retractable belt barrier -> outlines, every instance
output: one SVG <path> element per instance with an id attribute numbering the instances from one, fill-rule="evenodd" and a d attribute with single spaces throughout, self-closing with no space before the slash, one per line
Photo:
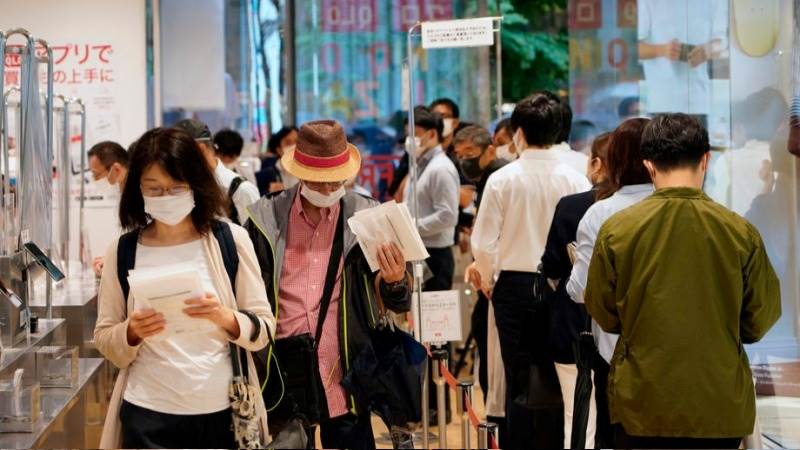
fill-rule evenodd
<path id="1" fill-rule="evenodd" d="M 463 404 L 471 425 L 480 435 L 481 430 L 487 430 L 486 423 L 482 423 L 473 408 L 471 399 L 466 390 L 462 390 L 462 396 L 459 400 Z M 453 392 L 459 393 L 459 382 L 453 374 L 449 370 L 446 362 L 439 360 L 439 371 L 442 377 Z M 496 437 L 493 433 L 488 433 L 487 445 L 489 449 L 500 449 Z M 428 345 L 425 346 L 429 357 L 435 359 L 432 354 Z M 491 424 L 495 426 L 487 428 L 496 431 L 496 424 Z M 468 446 L 468 441 L 463 443 Z"/>

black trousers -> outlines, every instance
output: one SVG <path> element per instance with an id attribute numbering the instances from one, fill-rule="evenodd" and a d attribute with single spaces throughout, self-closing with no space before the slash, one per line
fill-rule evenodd
<path id="1" fill-rule="evenodd" d="M 514 402 L 515 397 L 520 394 L 514 388 L 520 383 L 515 383 L 518 372 L 526 370 L 530 361 L 519 358 L 523 330 L 527 330 L 532 325 L 525 322 L 529 319 L 528 311 L 531 305 L 535 273 L 504 271 L 500 273 L 491 298 L 494 309 L 506 379 L 506 424 L 508 437 L 505 441 L 506 448 L 557 448 L 563 445 L 563 409 L 552 409 L 533 410 L 525 406 Z M 526 345 L 536 345 L 536 343 L 526 343 Z"/>
<path id="2" fill-rule="evenodd" d="M 654 437 L 637 437 L 628 435 L 620 424 L 614 425 L 615 431 L 616 448 L 621 449 L 633 449 L 637 448 L 648 449 L 734 449 L 738 448 L 741 442 L 742 438 L 696 438 Z"/>
<path id="3" fill-rule="evenodd" d="M 236 448 L 235 436 L 232 427 L 232 411 L 228 409 L 214 413 L 198 415 L 175 415 L 158 412 L 143 408 L 123 401 L 120 412 L 120 418 L 122 426 L 122 448 Z"/>
<path id="4" fill-rule="evenodd" d="M 359 416 L 349 413 L 342 416 L 322 421 L 319 425 L 322 448 L 345 448 L 351 450 L 374 450 L 376 447 L 371 424 L 370 414 L 366 413 Z M 309 439 L 308 444 L 309 449 L 318 448 L 315 442 L 315 426 L 307 430 Z"/>
<path id="5" fill-rule="evenodd" d="M 595 397 L 597 410 L 596 423 L 596 431 L 595 436 L 596 448 L 615 448 L 614 436 L 615 432 L 610 420 L 610 415 L 607 392 L 608 390 L 608 381 L 610 366 L 598 353 L 595 358 L 594 370 Z"/>
<path id="6" fill-rule="evenodd" d="M 488 391 L 488 370 L 487 349 L 488 317 L 488 311 L 489 299 L 481 292 L 479 292 L 477 301 L 474 307 L 471 317 L 471 325 L 472 335 L 475 340 L 480 361 L 478 378 L 485 402 Z"/>
<path id="7" fill-rule="evenodd" d="M 430 257 L 425 261 L 434 276 L 423 284 L 423 291 L 435 291 L 448 290 L 452 289 L 455 266 L 455 262 L 451 248 L 427 248 Z"/>

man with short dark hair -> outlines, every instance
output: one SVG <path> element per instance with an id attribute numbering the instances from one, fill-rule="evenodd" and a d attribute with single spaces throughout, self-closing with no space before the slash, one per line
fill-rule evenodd
<path id="1" fill-rule="evenodd" d="M 214 135 L 213 140 L 217 157 L 220 159 L 225 166 L 232 170 L 234 169 L 237 161 L 240 158 L 244 144 L 244 141 L 240 133 L 231 129 L 224 129 L 219 131 Z"/>
<path id="2" fill-rule="evenodd" d="M 259 200 L 260 196 L 258 189 L 254 184 L 227 168 L 217 156 L 215 147 L 210 130 L 206 124 L 196 119 L 184 119 L 175 124 L 174 127 L 182 130 L 189 134 L 198 144 L 202 152 L 206 162 L 214 172 L 215 176 L 220 187 L 229 199 L 231 205 L 229 215 L 230 220 L 237 224 L 243 224 L 247 219 L 247 208 Z"/>
<path id="3" fill-rule="evenodd" d="M 490 310 L 489 298 L 482 292 L 478 290 L 478 299 L 474 307 L 471 317 L 472 334 L 477 344 L 480 361 L 478 378 L 484 397 L 487 420 L 497 424 L 500 432 L 501 446 L 505 443 L 505 415 L 504 406 L 505 388 L 504 369 L 498 353 L 499 347 L 494 315 Z M 476 205 L 479 209 L 487 181 L 492 174 L 507 164 L 505 160 L 498 159 L 491 135 L 485 128 L 475 125 L 468 125 L 455 134 L 453 145 L 463 173 L 475 184 L 477 197 Z"/>
<path id="4" fill-rule="evenodd" d="M 109 198 L 118 198 L 124 185 L 128 172 L 130 160 L 130 154 L 119 143 L 111 141 L 103 141 L 96 144 L 87 152 L 88 158 L 88 165 L 95 182 L 107 183 L 114 190 L 110 193 L 104 191 L 102 195 L 110 194 Z M 97 276 L 101 275 L 104 264 L 104 256 L 94 256 L 92 266 Z M 102 187 L 98 190 L 103 191 Z"/>
<path id="5" fill-rule="evenodd" d="M 454 243 L 455 228 L 458 220 L 459 178 L 457 169 L 442 149 L 441 142 L 443 123 L 440 115 L 423 106 L 418 106 L 414 108 L 415 137 L 419 139 L 417 150 L 418 168 L 417 197 L 419 213 L 418 224 L 419 233 L 430 255 L 426 262 L 434 276 L 425 283 L 423 289 L 427 291 L 450 290 L 452 286 L 455 264 L 451 247 Z M 405 186 L 404 200 L 410 203 L 412 196 L 410 180 Z"/>
<path id="6" fill-rule="evenodd" d="M 104 141 L 94 145 L 88 152 L 88 165 L 95 181 L 107 178 L 109 184 L 122 186 L 128 171 L 129 161 L 129 153 L 119 144 L 112 141 Z"/>
<path id="7" fill-rule="evenodd" d="M 498 170 L 488 179 L 472 235 L 472 247 L 475 260 L 468 274 L 473 284 L 492 299 L 508 389 L 505 405 L 510 447 L 554 447 L 563 445 L 563 435 L 551 423 L 532 426 L 518 408 L 513 408 L 512 380 L 519 366 L 515 366 L 524 327 L 532 325 L 525 323 L 535 280 L 556 205 L 563 196 L 588 190 L 592 187 L 585 175 L 577 172 L 561 161 L 555 148 L 561 131 L 562 113 L 559 102 L 542 93 L 535 93 L 518 103 L 511 117 L 511 126 L 514 131 L 513 140 L 520 154 L 519 159 Z M 525 346 L 536 347 L 544 344 L 538 342 L 526 342 Z M 555 377 L 552 360 L 548 366 Z"/>
<path id="8" fill-rule="evenodd" d="M 453 150 L 452 145 L 455 134 L 461 129 L 460 114 L 460 108 L 452 99 L 444 97 L 435 100 L 430 104 L 429 109 L 441 115 L 443 122 L 443 126 L 441 144 L 444 149 L 450 154 Z"/>
<path id="9" fill-rule="evenodd" d="M 756 228 L 740 216 L 714 202 L 701 191 L 710 156 L 708 133 L 696 119 L 685 114 L 667 114 L 654 118 L 643 131 L 642 152 L 657 191 L 653 195 L 607 219 L 599 232 L 589 270 L 585 299 L 587 310 L 605 331 L 621 335 L 614 354 L 608 394 L 616 445 L 620 448 L 737 448 L 741 439 L 752 432 L 755 418 L 755 394 L 748 358 L 742 345 L 759 341 L 779 318 L 781 311 L 779 283 Z"/>

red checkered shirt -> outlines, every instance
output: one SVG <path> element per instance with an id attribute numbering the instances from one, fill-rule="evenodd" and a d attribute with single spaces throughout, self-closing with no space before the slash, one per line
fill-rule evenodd
<path id="1" fill-rule="evenodd" d="M 321 210 L 321 221 L 315 225 L 308 217 L 303 209 L 299 190 L 291 209 L 288 225 L 285 256 L 281 274 L 279 290 L 279 318 L 277 328 L 277 339 L 308 333 L 313 336 L 316 331 L 321 297 L 340 209 L 339 204 Z M 341 385 L 343 373 L 339 344 L 339 328 L 338 313 L 341 294 L 341 270 L 339 270 L 324 324 L 318 348 L 320 374 L 325 390 L 330 418 L 337 417 L 347 413 L 346 393 Z"/>

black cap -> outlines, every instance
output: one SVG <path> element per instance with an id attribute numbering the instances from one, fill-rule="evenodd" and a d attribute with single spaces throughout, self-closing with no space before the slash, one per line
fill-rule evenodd
<path id="1" fill-rule="evenodd" d="M 193 119 L 185 119 L 176 123 L 173 127 L 184 131 L 197 141 L 211 141 L 212 135 L 207 125 L 199 120 Z"/>

